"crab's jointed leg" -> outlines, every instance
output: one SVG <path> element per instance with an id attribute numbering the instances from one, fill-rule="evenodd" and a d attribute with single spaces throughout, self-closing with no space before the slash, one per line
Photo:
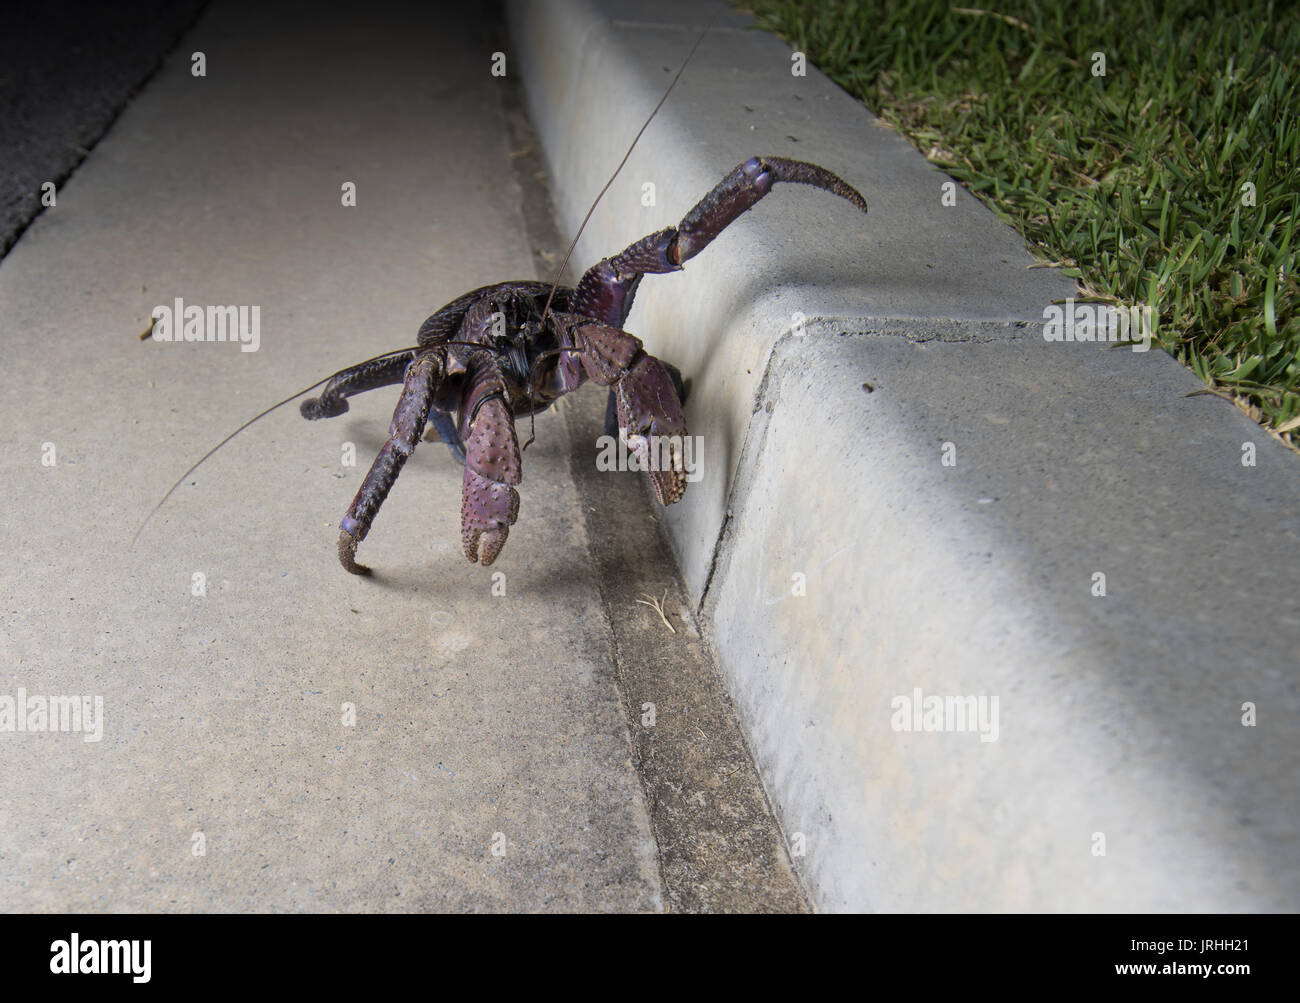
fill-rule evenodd
<path id="1" fill-rule="evenodd" d="M 752 157 L 727 174 L 677 225 L 642 238 L 611 258 L 600 261 L 583 275 L 571 300 L 569 312 L 598 319 L 618 329 L 624 325 L 642 274 L 658 274 L 680 270 L 684 262 L 698 254 L 728 226 L 770 192 L 776 182 L 792 182 L 815 186 L 846 199 L 865 213 L 868 205 L 859 192 L 832 172 L 812 163 L 776 157 Z"/>
<path id="2" fill-rule="evenodd" d="M 375 517 L 407 459 L 413 451 L 424 429 L 436 390 L 443 379 L 444 369 L 441 352 L 431 351 L 417 356 L 406 371 L 403 390 L 390 425 L 390 437 L 381 449 L 340 525 L 338 552 L 341 565 L 352 574 L 367 575 L 371 570 L 355 561 L 355 554 L 358 543 L 365 538 Z"/>
<path id="3" fill-rule="evenodd" d="M 868 205 L 859 192 L 832 172 L 811 163 L 777 157 L 752 157 L 727 174 L 677 225 L 642 238 L 613 257 L 598 262 L 583 275 L 570 302 L 569 313 L 597 319 L 615 329 L 623 328 L 642 276 L 681 270 L 683 263 L 701 252 L 728 226 L 770 192 L 776 182 L 789 182 L 813 185 L 845 199 L 865 213 Z M 616 387 L 611 394 L 607 415 L 617 414 L 623 428 L 623 407 Z M 657 373 L 653 378 L 646 376 L 654 387 L 661 385 Z M 680 388 L 680 373 L 671 380 Z"/>
<path id="4" fill-rule="evenodd" d="M 341 371 L 333 376 L 326 385 L 319 398 L 312 398 L 302 401 L 299 412 L 310 421 L 337 416 L 347 412 L 349 408 L 347 398 L 371 390 L 400 383 L 416 352 L 412 350 L 382 358 L 368 361 Z"/>

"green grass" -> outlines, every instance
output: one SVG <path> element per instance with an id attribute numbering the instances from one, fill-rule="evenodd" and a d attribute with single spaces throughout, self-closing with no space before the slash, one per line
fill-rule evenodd
<path id="1" fill-rule="evenodd" d="M 1253 2 L 1063 3 L 1046 8 L 1013 0 L 980 11 L 930 0 L 746 0 L 761 26 L 780 35 L 1020 231 L 1039 256 L 1078 280 L 1086 295 L 1110 302 L 1152 305 L 1158 344 L 1295 446 L 1300 434 L 1300 317 L 1297 313 L 1296 232 L 1300 201 L 1300 15 L 1294 5 Z M 1094 76 L 1094 52 L 1105 52 L 1105 76 Z M 1247 182 L 1254 185 L 1254 206 L 1243 204 Z"/>

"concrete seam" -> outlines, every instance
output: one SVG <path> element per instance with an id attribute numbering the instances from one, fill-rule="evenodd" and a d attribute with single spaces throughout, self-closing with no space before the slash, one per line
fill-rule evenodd
<path id="1" fill-rule="evenodd" d="M 769 787 L 767 775 L 760 765 L 751 743 L 750 736 L 742 721 L 739 730 L 739 740 L 757 778 L 769 814 L 773 821 L 780 839 L 781 847 L 803 900 L 812 914 L 821 913 L 818 901 L 812 894 L 801 867 L 797 865 L 790 851 L 790 842 L 785 822 Z M 712 616 L 701 616 L 697 614 L 694 618 L 706 656 L 723 676 L 724 693 L 734 709 L 735 704 L 718 656 Z M 674 560 L 677 556 L 664 526 L 660 523 L 659 530 Z"/>

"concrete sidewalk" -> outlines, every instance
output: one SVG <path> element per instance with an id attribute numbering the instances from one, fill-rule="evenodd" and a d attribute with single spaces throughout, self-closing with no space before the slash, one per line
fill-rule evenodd
<path id="1" fill-rule="evenodd" d="M 288 406 L 245 433 L 191 477 L 128 551 L 135 526 L 186 466 L 254 412 L 337 369 L 412 341 L 423 318 L 464 290 L 535 273 L 499 80 L 489 73 L 496 40 L 484 15 L 467 11 L 453 22 L 398 4 L 302 15 L 249 2 L 217 2 L 0 265 L 0 369 L 4 370 L 0 594 L 0 698 L 43 695 L 102 698 L 102 739 L 36 729 L 0 731 L 0 908 L 19 911 L 506 910 L 654 911 L 666 908 L 805 908 L 717 675 L 690 691 L 628 696 L 720 714 L 733 739 L 694 757 L 695 782 L 727 773 L 708 795 L 739 806 L 708 842 L 652 817 L 636 768 L 602 573 L 591 553 L 566 417 L 542 415 L 527 460 L 520 518 L 498 563 L 488 571 L 463 560 L 459 531 L 461 471 L 442 446 L 425 445 L 406 468 L 361 552 L 377 577 L 354 579 L 336 564 L 337 524 L 386 433 L 397 390 L 358 397 L 346 417 L 310 425 Z M 260 306 L 260 346 L 139 342 L 152 308 L 173 302 Z M 668 832 L 700 849 L 682 873 L 661 871 L 658 840 Z M 677 589 L 670 560 L 644 547 L 642 590 Z M 688 611 L 668 607 L 692 659 L 708 661 Z M 731 831 L 737 860 L 707 869 Z M 191 76 L 190 52 L 205 53 L 207 76 Z M 340 205 L 343 182 L 356 183 L 356 208 Z M 660 623 L 639 605 L 618 616 Z M 645 508 L 624 517 L 650 526 Z"/>
<path id="2" fill-rule="evenodd" d="M 685 419 L 704 444 L 704 479 L 664 516 L 688 586 L 709 628 L 748 736 L 814 902 L 824 910 L 1293 911 L 1299 906 L 1300 631 L 1292 569 L 1300 566 L 1300 463 L 1223 401 L 1186 395 L 1200 383 L 1165 354 L 1043 340 L 1044 309 L 1074 292 L 1073 283 L 1032 263 L 1020 239 L 960 188 L 945 202 L 945 177 L 814 68 L 797 76 L 789 47 L 732 10 L 722 14 L 585 230 L 577 257 L 592 261 L 681 218 L 727 171 L 753 154 L 817 161 L 860 188 L 872 209 L 865 218 L 826 193 L 783 184 L 678 274 L 646 278 L 627 325 L 694 382 Z M 562 221 L 572 232 L 697 37 L 709 10 L 685 0 L 647 6 L 627 0 L 514 1 L 509 8 L 528 98 L 555 182 Z M 981 705 L 995 721 L 963 716 Z"/>

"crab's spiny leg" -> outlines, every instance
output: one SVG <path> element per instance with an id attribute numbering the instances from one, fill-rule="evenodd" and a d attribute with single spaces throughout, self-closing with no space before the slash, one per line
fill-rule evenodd
<path id="1" fill-rule="evenodd" d="M 349 407 L 346 398 L 374 389 L 402 382 L 404 373 L 416 354 L 414 350 L 368 361 L 340 372 L 330 379 L 319 398 L 310 398 L 301 402 L 300 411 L 306 419 L 313 420 L 337 416 L 347 412 Z"/>
<path id="2" fill-rule="evenodd" d="M 811 163 L 776 157 L 753 157 L 736 167 L 685 216 L 677 227 L 670 227 L 640 239 L 615 256 L 599 262 L 584 274 L 570 303 L 569 312 L 590 317 L 619 328 L 625 323 L 641 275 L 678 271 L 684 262 L 698 254 L 730 224 L 770 192 L 776 182 L 792 182 L 816 186 L 841 197 L 866 213 L 868 205 L 859 192 L 832 172 Z"/>
<path id="3" fill-rule="evenodd" d="M 444 370 L 441 352 L 429 351 L 417 356 L 406 372 L 403 390 L 390 425 L 390 437 L 378 454 L 341 524 L 338 551 L 340 562 L 351 574 L 367 575 L 371 569 L 356 563 L 355 554 L 358 543 L 365 538 L 375 517 L 404 464 L 419 440 L 426 423 L 435 392 L 443 377 Z"/>

